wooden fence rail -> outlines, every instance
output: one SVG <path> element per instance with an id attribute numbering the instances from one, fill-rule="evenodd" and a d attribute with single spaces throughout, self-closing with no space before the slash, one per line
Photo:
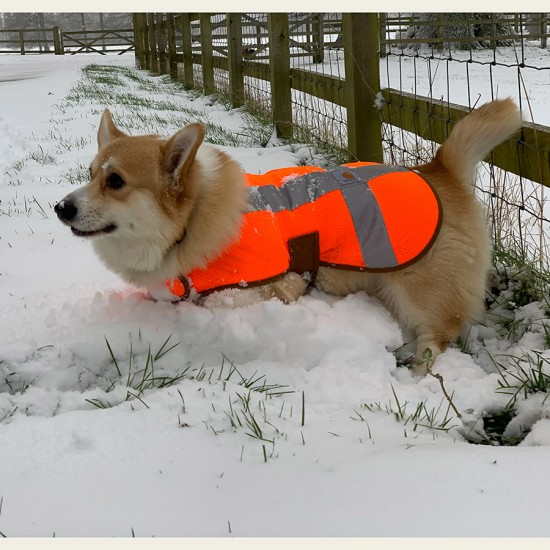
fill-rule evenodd
<path id="1" fill-rule="evenodd" d="M 250 17 L 239 14 L 224 14 L 212 25 L 212 14 L 135 14 L 136 58 L 139 67 L 165 74 L 176 72 L 188 88 L 195 87 L 193 65 L 201 66 L 203 91 L 208 94 L 216 92 L 214 70 L 227 71 L 233 106 L 242 105 L 244 77 L 271 82 L 271 108 L 275 128 L 280 136 L 292 139 L 293 122 L 291 90 L 299 91 L 343 107 L 347 111 L 348 149 L 351 159 L 381 161 L 382 149 L 381 123 L 387 123 L 438 143 L 444 140 L 456 122 L 468 113 L 468 108 L 390 89 L 381 90 L 377 55 L 381 50 L 380 31 L 385 37 L 393 24 L 391 18 L 382 19 L 382 32 L 377 14 L 345 14 L 343 24 L 336 27 L 343 32 L 346 79 L 290 67 L 289 53 L 292 27 L 286 14 L 273 14 L 264 21 L 251 21 Z M 526 123 L 522 131 L 495 150 L 492 158 L 495 166 L 550 187 L 550 128 Z M 240 21 L 243 30 L 253 23 L 262 29 L 261 45 L 269 64 L 258 58 L 247 59 L 244 40 L 246 33 L 236 31 L 236 21 Z M 373 107 L 380 93 L 385 100 L 380 111 Z M 316 51 L 306 48 L 299 55 L 314 56 Z M 233 30 L 220 34 L 224 24 Z M 220 46 L 213 48 L 214 37 Z M 168 33 L 172 42 L 166 43 Z"/>
<path id="2" fill-rule="evenodd" d="M 81 53 L 98 53 L 104 55 L 108 53 L 116 53 L 120 55 L 135 50 L 134 35 L 133 29 L 110 29 L 108 30 L 76 31 L 61 31 L 61 36 L 63 43 L 63 53 L 69 53 L 73 55 Z"/>
<path id="3" fill-rule="evenodd" d="M 202 88 L 205 94 L 215 93 L 214 70 L 219 69 L 227 71 L 231 89 L 241 87 L 245 76 L 269 81 L 271 85 L 272 110 L 274 114 L 274 125 L 280 137 L 291 139 L 293 126 L 291 96 L 292 88 L 319 96 L 323 99 L 348 106 L 348 101 L 338 91 L 346 82 L 335 78 L 290 67 L 290 56 L 306 56 L 318 63 L 322 61 L 319 42 L 326 32 L 321 27 L 319 18 L 309 20 L 289 22 L 288 14 L 269 14 L 265 21 L 252 20 L 249 15 L 243 17 L 239 14 L 221 14 L 214 25 L 210 14 L 134 14 L 134 23 L 136 46 L 136 57 L 138 66 L 162 74 L 168 74 L 175 63 L 186 86 L 191 88 L 195 87 L 193 65 L 200 65 L 202 76 Z M 380 89 L 377 72 L 372 70 L 372 55 L 361 46 L 359 41 L 354 41 L 347 50 L 350 72 L 356 66 L 359 75 L 369 74 L 372 82 L 362 88 L 361 99 L 369 108 L 356 108 L 348 114 L 348 128 L 353 129 L 353 138 L 348 147 L 352 158 L 368 158 L 381 160 L 381 145 L 372 140 L 373 109 L 371 108 Z M 249 28 L 253 22 L 261 31 L 260 43 L 265 56 L 247 55 L 243 32 L 232 35 L 229 41 L 227 33 L 214 32 L 227 25 L 230 19 L 239 19 L 243 28 Z M 352 19 L 372 28 L 377 26 L 377 14 L 354 14 Z M 173 25 L 176 31 L 172 35 L 176 43 L 171 48 L 166 45 L 167 28 Z M 200 22 L 200 33 L 196 32 L 196 19 Z M 238 92 L 233 99 L 234 105 L 238 105 Z M 300 29 L 299 40 L 292 32 Z M 302 29 L 309 24 L 308 34 Z M 330 22 L 331 28 L 335 30 L 335 22 Z M 301 50 L 290 53 L 291 43 L 294 50 Z M 214 41 L 219 41 L 219 47 L 214 45 Z M 270 61 L 267 66 L 263 59 Z"/>
<path id="4" fill-rule="evenodd" d="M 60 41 L 60 29 L 56 27 L 44 29 L 2 29 L 0 32 L 0 54 L 13 53 L 24 55 L 28 53 L 50 53 L 61 54 Z"/>
<path id="5" fill-rule="evenodd" d="M 122 54 L 135 49 L 133 29 L 119 29 L 76 31 L 64 31 L 57 27 L 43 29 L 0 29 L 0 54 L 14 53 L 22 55 L 40 53 L 51 53 L 57 55 L 87 53 L 97 53 L 101 54 L 114 53 Z"/>

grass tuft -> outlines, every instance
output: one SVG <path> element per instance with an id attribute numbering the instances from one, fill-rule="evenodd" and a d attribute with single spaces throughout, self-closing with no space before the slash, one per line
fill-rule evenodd
<path id="1" fill-rule="evenodd" d="M 402 402 L 399 398 L 392 384 L 391 386 L 393 397 L 387 404 L 383 405 L 378 402 L 371 404 L 362 404 L 361 407 L 371 412 L 382 412 L 394 416 L 395 420 L 404 424 L 404 426 L 411 425 L 413 432 L 419 432 L 423 429 L 427 429 L 435 433 L 440 432 L 447 432 L 459 424 L 454 423 L 456 418 L 453 415 L 452 403 L 446 398 L 442 398 L 438 406 L 429 408 L 425 399 L 410 408 L 411 404 L 407 401 Z M 352 417 L 353 420 L 357 420 L 362 422 L 366 422 L 365 418 L 356 410 L 357 418 Z M 371 436 L 369 427 L 369 438 Z"/>
<path id="2" fill-rule="evenodd" d="M 78 108 L 84 105 L 101 105 L 102 108 L 109 107 L 116 113 L 117 122 L 122 129 L 150 134 L 166 135 L 192 122 L 202 122 L 207 128 L 206 140 L 218 145 L 230 146 L 267 144 L 272 133 L 272 125 L 264 123 L 249 115 L 243 114 L 244 127 L 241 132 L 235 132 L 211 119 L 199 105 L 195 108 L 189 106 L 189 102 L 178 101 L 179 97 L 200 97 L 195 93 L 185 90 L 183 84 L 164 76 L 154 77 L 144 72 L 129 68 L 94 64 L 82 68 L 83 77 L 69 92 L 63 105 L 59 105 L 57 109 L 66 114 L 69 108 Z M 174 99 L 158 99 L 162 95 L 168 95 Z M 222 104 L 221 97 L 212 99 Z M 124 110 L 124 115 L 118 114 Z M 129 93 L 129 89 L 136 90 Z"/>
<path id="3" fill-rule="evenodd" d="M 123 375 L 124 365 L 116 356 L 108 339 L 104 336 L 111 363 L 115 368 L 117 377 L 111 381 L 105 392 L 109 393 L 121 385 L 127 388 L 126 401 L 138 400 L 148 409 L 148 406 L 143 399 L 144 394 L 149 390 L 160 389 L 173 386 L 185 379 L 193 379 L 190 365 L 173 375 L 163 374 L 155 370 L 155 362 L 161 359 L 178 346 L 179 342 L 168 347 L 172 335 L 170 335 L 156 352 L 152 352 L 150 345 L 148 350 L 143 368 L 135 368 L 137 362 L 131 342 L 128 358 L 125 362 L 128 371 Z M 94 398 L 85 400 L 98 408 L 110 408 L 114 405 L 109 401 Z"/>
<path id="4" fill-rule="evenodd" d="M 539 393 L 548 394 L 550 389 L 550 360 L 540 352 L 535 350 L 520 357 L 508 356 L 509 366 L 505 367 L 500 363 L 493 359 L 493 363 L 497 369 L 499 373 L 498 387 L 496 391 L 511 396 L 505 408 L 509 410 L 514 408 L 518 399 L 522 397 L 525 399 L 534 394 Z"/>

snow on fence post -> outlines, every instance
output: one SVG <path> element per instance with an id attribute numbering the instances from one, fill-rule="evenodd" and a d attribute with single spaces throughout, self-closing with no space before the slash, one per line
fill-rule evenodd
<path id="1" fill-rule="evenodd" d="M 229 77 L 229 90 L 231 105 L 234 108 L 241 107 L 244 103 L 243 57 L 242 32 L 241 13 L 228 13 L 227 18 L 228 24 L 227 28 L 228 38 L 228 55 Z"/>
<path id="2" fill-rule="evenodd" d="M 201 53 L 202 63 L 203 85 L 203 91 L 205 95 L 210 95 L 216 92 L 214 77 L 213 52 L 211 17 L 211 16 L 212 15 L 200 13 L 200 31 Z"/>
<path id="3" fill-rule="evenodd" d="M 381 122 L 381 113 L 375 105 L 380 93 L 378 17 L 376 13 L 344 13 L 342 17 L 342 23 L 344 43 L 345 79 L 348 134 L 348 148 L 352 160 L 382 162 L 383 158 Z"/>
<path id="4" fill-rule="evenodd" d="M 288 13 L 268 13 L 269 44 L 269 55 L 271 91 L 271 102 L 273 114 L 273 121 L 277 137 L 285 139 L 292 139 L 293 133 L 292 118 L 290 63 L 289 30 Z"/>
<path id="5" fill-rule="evenodd" d="M 183 82 L 186 89 L 194 89 L 193 59 L 192 52 L 192 41 L 191 18 L 190 13 L 182 13 L 179 15 L 180 27 L 182 38 L 182 47 L 183 69 Z"/>

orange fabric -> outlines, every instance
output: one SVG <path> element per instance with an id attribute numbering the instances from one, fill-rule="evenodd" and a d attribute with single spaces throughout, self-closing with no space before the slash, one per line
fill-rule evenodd
<path id="1" fill-rule="evenodd" d="M 204 269 L 196 269 L 185 275 L 193 289 L 200 293 L 231 286 L 241 286 L 270 279 L 283 274 L 288 270 L 290 259 L 288 248 L 289 239 L 314 232 L 319 232 L 319 254 L 322 263 L 368 270 L 364 262 L 354 224 L 342 193 L 337 189 L 291 211 L 272 212 L 267 210 L 248 212 L 244 214 L 239 239 L 232 243 Z M 369 185 L 383 215 L 386 228 L 394 253 L 399 265 L 411 262 L 428 247 L 438 227 L 439 221 L 438 201 L 433 192 L 417 173 L 411 172 L 393 172 L 372 178 Z M 279 187 L 290 179 L 314 172 L 323 172 L 323 167 L 301 166 L 273 170 L 262 175 L 246 174 L 246 184 L 250 187 L 270 185 Z M 168 281 L 167 285 L 176 296 L 183 296 L 183 285 Z M 359 162 L 342 165 L 351 168 L 376 164 L 369 162 Z"/>
<path id="2" fill-rule="evenodd" d="M 320 258 L 325 262 L 332 263 L 344 263 L 364 267 L 361 251 L 358 243 L 352 218 L 349 214 L 344 199 L 340 193 L 334 192 L 321 197 L 314 202 L 299 207 L 292 212 L 285 211 L 274 214 L 286 240 L 296 236 L 318 231 L 319 237 Z M 347 262 L 342 262 L 344 257 Z"/>
<path id="3" fill-rule="evenodd" d="M 369 184 L 381 209 L 396 258 L 401 265 L 420 254 L 433 235 L 433 228 L 437 227 L 439 216 L 437 199 L 429 187 L 415 185 L 415 181 L 418 176 L 413 172 L 399 174 L 397 181 L 390 186 L 385 184 L 385 178 L 375 178 Z M 402 201 L 412 206 L 407 209 L 394 209 L 395 197 L 396 192 L 400 195 Z"/>
<path id="4" fill-rule="evenodd" d="M 218 258 L 214 260 L 204 269 L 194 269 L 188 276 L 191 286 L 199 293 L 216 288 L 237 285 L 244 286 L 248 283 L 255 282 L 275 277 L 287 271 L 290 258 L 287 246 L 275 224 L 275 220 L 271 212 L 263 211 L 244 213 L 240 238 L 229 246 Z M 265 246 L 268 241 L 270 246 Z"/>

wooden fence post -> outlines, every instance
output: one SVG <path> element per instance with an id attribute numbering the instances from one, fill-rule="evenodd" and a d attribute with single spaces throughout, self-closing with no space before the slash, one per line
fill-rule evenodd
<path id="1" fill-rule="evenodd" d="M 155 15 L 156 25 L 156 34 L 157 40 L 158 54 L 159 74 L 167 74 L 167 57 L 166 52 L 167 48 L 167 44 L 165 28 L 164 13 L 158 13 Z"/>
<path id="2" fill-rule="evenodd" d="M 19 37 L 20 51 L 21 55 L 25 55 L 25 49 L 24 36 L 24 32 L 23 30 L 19 30 Z"/>
<path id="3" fill-rule="evenodd" d="M 259 48 L 262 44 L 262 28 L 259 22 L 255 21 L 255 32 L 256 46 Z"/>
<path id="4" fill-rule="evenodd" d="M 386 21 L 387 15 L 384 13 L 379 13 L 379 37 L 380 57 L 386 57 L 387 53 L 387 28 Z"/>
<path id="5" fill-rule="evenodd" d="M 171 78 L 176 79 L 177 77 L 176 36 L 175 29 L 175 13 L 168 13 L 166 21 L 167 38 L 168 46 L 169 72 Z"/>
<path id="6" fill-rule="evenodd" d="M 438 40 L 436 46 L 437 50 L 444 50 L 445 24 L 444 17 L 443 13 L 437 13 L 437 38 Z"/>
<path id="7" fill-rule="evenodd" d="M 290 69 L 289 28 L 287 13 L 268 13 L 270 74 L 271 78 L 271 102 L 273 114 L 273 121 L 277 136 L 281 138 L 291 140 L 293 136 Z"/>
<path id="8" fill-rule="evenodd" d="M 313 63 L 322 63 L 324 60 L 324 14 L 320 13 L 313 17 L 312 28 L 312 35 L 314 46 L 314 51 L 312 59 Z"/>
<path id="9" fill-rule="evenodd" d="M 213 53 L 211 18 L 210 14 L 200 13 L 200 33 L 201 51 L 202 63 L 203 85 L 203 90 L 205 95 L 210 95 L 216 92 L 214 78 Z"/>
<path id="10" fill-rule="evenodd" d="M 55 55 L 64 55 L 63 40 L 62 34 L 60 29 L 56 26 L 52 28 L 53 32 L 53 36 L 54 50 Z"/>
<path id="11" fill-rule="evenodd" d="M 143 41 L 144 55 L 143 53 L 144 59 L 144 68 L 150 71 L 151 62 L 150 64 L 151 56 L 150 50 L 149 29 L 149 23 L 148 19 L 147 14 L 143 14 Z"/>
<path id="12" fill-rule="evenodd" d="M 241 107 L 244 103 L 244 92 L 242 30 L 241 13 L 229 13 L 227 16 L 228 24 L 227 28 L 228 34 L 228 54 L 229 76 L 229 91 L 231 104 L 233 108 Z"/>
<path id="13" fill-rule="evenodd" d="M 497 33 L 497 21 L 496 14 L 492 12 L 491 17 L 491 29 L 490 42 L 490 46 L 493 50 L 496 49 L 497 45 L 497 39 L 496 41 Z"/>
<path id="14" fill-rule="evenodd" d="M 132 21 L 133 31 L 135 50 L 135 66 L 139 68 L 139 37 L 138 39 L 139 32 L 138 13 L 132 13 Z"/>
<path id="15" fill-rule="evenodd" d="M 182 38 L 183 64 L 183 78 L 184 86 L 188 89 L 194 89 L 193 59 L 192 54 L 192 40 L 191 19 L 189 13 L 183 13 L 179 15 L 180 19 Z"/>
<path id="16" fill-rule="evenodd" d="M 346 97 L 348 136 L 348 148 L 352 159 L 366 161 L 383 162 L 381 123 L 381 114 L 374 105 L 380 91 L 378 47 L 378 28 L 377 13 L 344 13 L 342 21 L 344 40 L 344 46 L 346 85 Z"/>
<path id="17" fill-rule="evenodd" d="M 145 31 L 146 23 L 146 15 L 141 13 L 134 13 L 133 15 L 134 35 L 135 49 L 136 67 L 140 69 L 146 68 L 146 45 L 144 39 L 146 35 Z"/>
<path id="18" fill-rule="evenodd" d="M 158 73 L 158 59 L 157 55 L 156 32 L 155 17 L 153 13 L 147 13 L 148 31 L 149 57 L 149 63 L 148 70 L 155 73 Z"/>

